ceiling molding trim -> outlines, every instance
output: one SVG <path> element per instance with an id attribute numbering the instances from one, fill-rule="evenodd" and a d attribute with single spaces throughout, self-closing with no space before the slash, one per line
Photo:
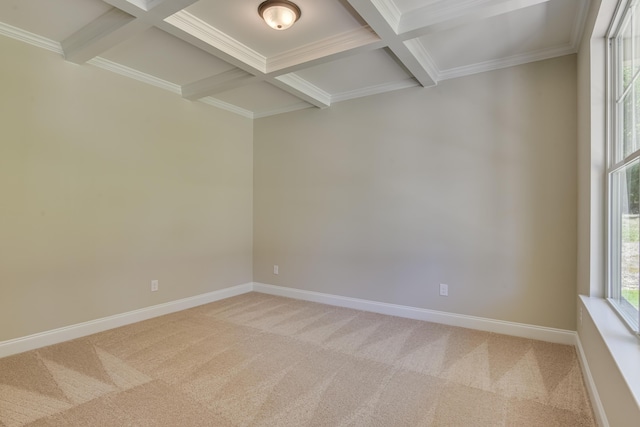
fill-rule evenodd
<path id="1" fill-rule="evenodd" d="M 86 63 L 105 70 L 113 72 L 123 76 L 131 78 L 141 82 L 149 84 L 176 94 L 181 94 L 181 89 L 179 85 L 160 79 L 156 77 L 136 70 L 97 56 Z"/>
<path id="2" fill-rule="evenodd" d="M 325 108 L 331 105 L 331 95 L 313 84 L 294 73 L 291 73 L 276 77 L 275 79 L 282 83 L 283 83 L 301 93 L 306 95 L 317 102 L 310 102 L 317 107 Z"/>
<path id="3" fill-rule="evenodd" d="M 368 25 L 354 30 L 350 31 L 296 48 L 268 58 L 266 62 L 266 68 L 268 73 L 275 72 L 290 67 L 309 62 L 316 59 L 330 56 L 340 52 L 350 50 L 380 42 L 380 38 L 376 34 Z"/>
<path id="4" fill-rule="evenodd" d="M 149 11 L 149 10 L 166 0 L 127 0 L 128 2 L 141 9 L 145 11 Z"/>
<path id="5" fill-rule="evenodd" d="M 422 42 L 418 39 L 413 39 L 404 42 L 405 46 L 409 51 L 416 59 L 419 63 L 427 72 L 433 78 L 435 85 L 440 79 L 440 71 L 432 57 Z"/>
<path id="6" fill-rule="evenodd" d="M 200 99 L 199 98 L 199 102 L 218 108 L 237 114 L 250 119 L 254 119 L 254 113 L 250 111 L 232 104 L 224 102 L 215 98 L 211 97 L 205 97 Z"/>
<path id="7" fill-rule="evenodd" d="M 515 55 L 497 60 L 493 60 L 444 70 L 440 70 L 440 79 L 444 80 L 467 76 L 474 74 L 502 69 L 510 67 L 572 54 L 576 53 L 576 49 L 569 43 L 564 45 L 527 53 Z"/>
<path id="8" fill-rule="evenodd" d="M 63 52 L 61 44 L 55 41 L 7 24 L 0 22 L 0 34 L 19 41 L 63 55 Z"/>
<path id="9" fill-rule="evenodd" d="M 113 8 L 62 41 L 61 44 L 64 52 L 64 56 L 66 60 L 77 64 L 81 64 L 97 56 L 136 34 L 140 33 L 145 30 L 151 27 L 151 25 L 132 16 L 131 15 L 116 8 Z"/>
<path id="10" fill-rule="evenodd" d="M 253 118 L 257 119 L 271 116 L 290 112 L 297 111 L 304 109 L 313 108 L 314 106 L 306 102 L 302 102 L 294 104 L 284 107 L 253 114 Z"/>
<path id="11" fill-rule="evenodd" d="M 193 15 L 186 11 L 182 10 L 164 19 L 164 21 L 233 57 L 242 62 L 266 74 L 266 58 L 262 55 L 234 39 Z"/>
<path id="12" fill-rule="evenodd" d="M 575 48 L 577 52 L 583 35 L 589 8 L 590 6 L 591 0 L 585 0 L 580 2 L 579 3 L 579 10 L 576 15 L 572 31 L 571 38 L 571 45 Z"/>
<path id="13" fill-rule="evenodd" d="M 194 82 L 186 84 L 181 87 L 181 93 L 184 98 L 194 100 L 227 90 L 245 84 L 250 80 L 254 79 L 255 77 L 241 69 L 237 68 L 233 68 L 223 72 Z"/>
<path id="14" fill-rule="evenodd" d="M 401 21 L 403 15 L 395 3 L 391 0 L 371 0 L 371 2 L 375 7 L 378 11 L 380 15 L 384 18 L 392 29 L 397 33 L 400 26 Z"/>
<path id="15" fill-rule="evenodd" d="M 408 79 L 400 81 L 381 84 L 344 92 L 332 95 L 331 98 L 332 103 L 335 102 L 340 102 L 352 99 L 364 97 L 383 93 L 402 89 L 422 86 L 414 79 Z"/>

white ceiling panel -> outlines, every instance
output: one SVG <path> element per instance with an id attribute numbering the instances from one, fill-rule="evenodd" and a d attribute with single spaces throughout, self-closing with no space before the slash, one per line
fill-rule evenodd
<path id="1" fill-rule="evenodd" d="M 531 54 L 547 49 L 569 46 L 573 31 L 573 18 L 577 13 L 580 0 L 556 0 L 521 9 L 511 13 L 499 15 L 488 19 L 421 37 L 420 41 L 427 50 L 440 70 L 445 70 L 490 61 L 495 61 L 511 56 Z"/>
<path id="2" fill-rule="evenodd" d="M 98 0 L 0 0 L 0 21 L 57 42 L 60 42 L 88 23 L 92 21 L 112 8 L 111 6 Z"/>
<path id="3" fill-rule="evenodd" d="M 246 110 L 259 112 L 271 110 L 277 110 L 284 107 L 300 103 L 300 99 L 270 84 L 262 82 L 243 86 L 234 90 L 226 91 L 216 95 L 215 98 L 221 101 L 235 105 Z"/>
<path id="4" fill-rule="evenodd" d="M 576 52 L 590 0 L 294 0 L 302 12 L 300 20 L 289 30 L 277 31 L 267 26 L 258 15 L 258 0 L 0 0 L 0 36 L 8 36 L 61 54 L 65 60 L 78 64 L 89 63 L 172 92 L 194 102 L 200 102 L 254 118 L 310 107 L 327 108 L 333 103 L 383 92 L 416 86 L 432 87 L 442 80 L 569 54 Z"/>
<path id="5" fill-rule="evenodd" d="M 267 26 L 256 11 L 262 0 L 200 0 L 185 10 L 231 37 L 242 44 L 264 56 L 269 57 L 347 32 L 363 27 L 361 22 L 351 14 L 345 6 L 338 0 L 298 0 L 294 2 L 302 9 L 301 17 L 295 25 L 286 31 L 276 31 Z"/>
<path id="6" fill-rule="evenodd" d="M 437 3 L 443 3 L 449 0 L 386 0 L 397 8 L 400 13 L 405 13 L 413 11 L 427 6 L 431 6 Z"/>
<path id="7" fill-rule="evenodd" d="M 364 53 L 299 71 L 296 74 L 310 83 L 333 95 L 389 83 L 405 81 L 412 78 L 389 54 L 385 49 L 378 50 Z"/>
<path id="8" fill-rule="evenodd" d="M 151 28 L 118 45 L 100 56 L 104 58 L 144 73 L 153 75 L 163 80 L 180 85 L 184 85 L 198 80 L 230 70 L 233 66 L 183 41 L 156 28 Z"/>

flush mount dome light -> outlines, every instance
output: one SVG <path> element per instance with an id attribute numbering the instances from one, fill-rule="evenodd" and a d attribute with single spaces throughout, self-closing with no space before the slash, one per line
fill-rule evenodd
<path id="1" fill-rule="evenodd" d="M 283 0 L 266 0 L 258 6 L 258 13 L 271 28 L 278 30 L 284 30 L 289 28 L 301 17 L 301 10 L 297 5 L 289 1 Z"/>

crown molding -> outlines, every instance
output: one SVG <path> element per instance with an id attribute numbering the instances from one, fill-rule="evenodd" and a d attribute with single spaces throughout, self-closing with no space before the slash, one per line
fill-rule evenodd
<path id="1" fill-rule="evenodd" d="M 321 108 L 329 107 L 331 103 L 331 95 L 313 84 L 294 73 L 290 73 L 288 74 L 276 77 L 277 80 L 286 85 L 316 101 L 311 103 Z"/>
<path id="2" fill-rule="evenodd" d="M 290 112 L 297 111 L 304 109 L 310 108 L 314 107 L 312 105 L 306 102 L 300 102 L 295 104 L 275 109 L 265 111 L 253 114 L 253 118 L 257 119 Z"/>
<path id="3" fill-rule="evenodd" d="M 218 108 L 237 114 L 249 119 L 254 119 L 254 113 L 250 111 L 245 109 L 223 101 L 217 99 L 210 96 L 199 99 L 199 102 Z"/>
<path id="4" fill-rule="evenodd" d="M 328 57 L 334 54 L 380 42 L 380 38 L 375 33 L 369 26 L 364 26 L 359 28 L 336 35 L 316 42 L 310 43 L 270 57 L 266 61 L 266 71 L 270 73 L 290 67 L 309 62 L 316 59 Z"/>
<path id="5" fill-rule="evenodd" d="M 413 39 L 404 42 L 405 46 L 418 62 L 433 79 L 436 85 L 440 79 L 440 72 L 435 62 L 426 48 L 422 42 L 418 39 Z"/>
<path id="6" fill-rule="evenodd" d="M 266 68 L 267 58 L 212 26 L 188 12 L 182 10 L 164 19 L 164 21 L 200 40 L 212 46 L 263 73 L 266 73 Z"/>
<path id="7" fill-rule="evenodd" d="M 61 44 L 55 41 L 7 24 L 0 22 L 0 34 L 25 43 L 57 53 L 62 56 L 63 52 Z"/>
<path id="8" fill-rule="evenodd" d="M 385 20 L 394 31 L 394 32 L 398 33 L 398 31 L 401 21 L 403 15 L 393 0 L 371 0 L 371 2 L 378 11 L 378 12 Z"/>
<path id="9" fill-rule="evenodd" d="M 160 79 L 156 77 L 136 70 L 97 56 L 86 63 L 105 70 L 149 84 L 159 88 L 161 88 L 176 94 L 181 94 L 181 88 L 179 85 Z"/>
<path id="10" fill-rule="evenodd" d="M 399 81 L 370 86 L 363 88 L 331 95 L 331 103 L 344 101 L 383 93 L 407 88 L 421 86 L 415 79 L 407 79 Z"/>
<path id="11" fill-rule="evenodd" d="M 148 11 L 164 1 L 165 0 L 127 0 L 128 2 L 141 9 L 145 11 Z"/>
<path id="12" fill-rule="evenodd" d="M 439 71 L 439 79 L 444 80 L 467 76 L 469 75 L 521 65 L 532 62 L 539 61 L 576 53 L 576 48 L 571 44 L 564 45 L 512 56 L 496 60 L 487 61 L 469 65 Z"/>
<path id="13" fill-rule="evenodd" d="M 589 8 L 590 6 L 591 0 L 584 0 L 579 3 L 578 8 L 579 8 L 578 12 L 575 18 L 571 36 L 571 44 L 577 52 L 583 35 Z"/>

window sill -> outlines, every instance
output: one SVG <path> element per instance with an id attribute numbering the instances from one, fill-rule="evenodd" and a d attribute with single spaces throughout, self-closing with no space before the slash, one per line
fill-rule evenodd
<path id="1" fill-rule="evenodd" d="M 635 336 L 605 299 L 580 295 L 581 300 L 593 321 L 597 329 L 615 362 L 629 389 L 634 397 L 637 404 L 640 408 L 640 340 Z"/>

